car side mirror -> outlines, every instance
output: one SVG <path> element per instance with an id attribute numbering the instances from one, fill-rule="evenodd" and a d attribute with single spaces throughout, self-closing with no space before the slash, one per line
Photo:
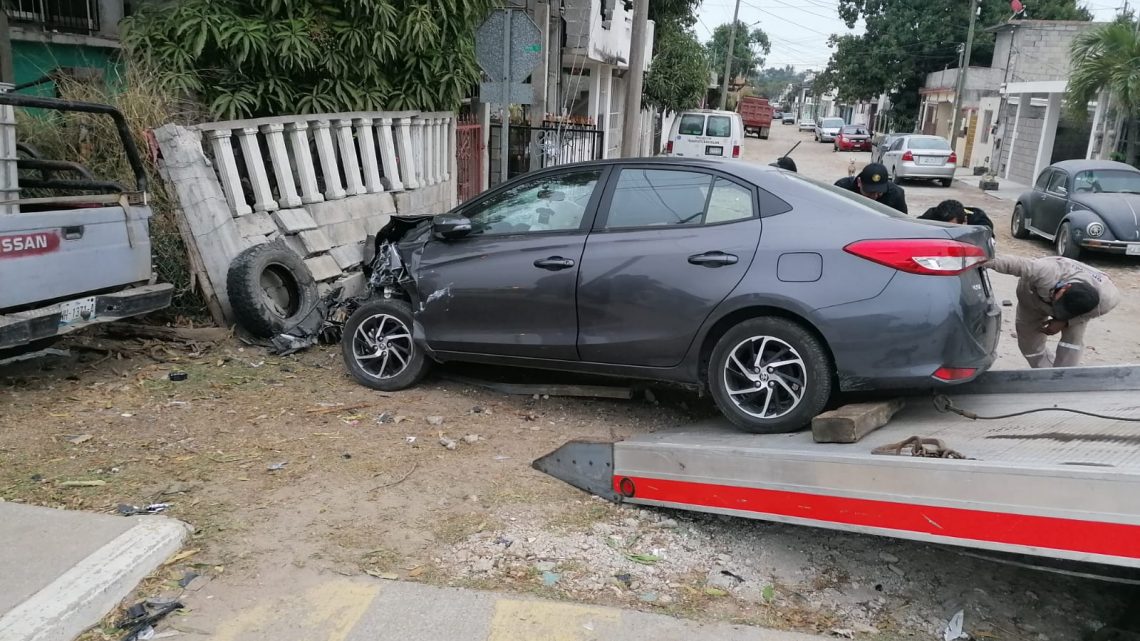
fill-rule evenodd
<path id="1" fill-rule="evenodd" d="M 472 225 L 469 219 L 459 214 L 452 214 L 448 213 L 435 216 L 432 221 L 432 232 L 436 237 L 444 240 L 461 238 L 467 236 L 472 230 Z"/>

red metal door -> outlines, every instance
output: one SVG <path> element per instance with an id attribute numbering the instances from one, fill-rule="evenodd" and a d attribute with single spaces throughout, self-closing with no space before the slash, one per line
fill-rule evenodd
<path id="1" fill-rule="evenodd" d="M 457 125 L 457 141 L 456 145 L 457 163 L 457 185 L 458 201 L 464 202 L 478 195 L 482 190 L 482 171 L 484 150 L 482 140 L 482 129 L 477 117 L 461 117 Z"/>

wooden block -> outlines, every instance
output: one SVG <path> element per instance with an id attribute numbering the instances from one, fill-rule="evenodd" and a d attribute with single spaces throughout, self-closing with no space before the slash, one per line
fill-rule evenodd
<path id="1" fill-rule="evenodd" d="M 815 442 L 824 443 L 855 443 L 869 433 L 887 424 L 894 414 L 905 406 L 905 400 L 900 398 L 877 402 L 845 405 L 837 409 L 819 415 L 812 420 L 812 431 Z"/>

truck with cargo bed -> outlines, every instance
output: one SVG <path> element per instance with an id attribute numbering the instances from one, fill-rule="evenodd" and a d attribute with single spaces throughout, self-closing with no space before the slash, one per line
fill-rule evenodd
<path id="1" fill-rule="evenodd" d="M 768 139 L 775 112 L 767 98 L 746 96 L 740 99 L 737 106 L 737 111 L 740 115 L 744 124 L 745 136 L 751 133 L 762 139 Z"/>

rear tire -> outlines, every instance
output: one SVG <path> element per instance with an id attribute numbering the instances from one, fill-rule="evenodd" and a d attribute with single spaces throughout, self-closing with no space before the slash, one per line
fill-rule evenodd
<path id="1" fill-rule="evenodd" d="M 243 328 L 255 336 L 269 338 L 298 325 L 313 314 L 318 302 L 316 283 L 301 257 L 280 242 L 253 246 L 239 254 L 231 264 L 227 276 L 227 294 L 236 319 Z"/>
<path id="2" fill-rule="evenodd" d="M 393 299 L 380 299 L 363 303 L 346 321 L 341 338 L 342 357 L 349 374 L 363 386 L 382 391 L 396 391 L 408 388 L 419 382 L 430 371 L 431 363 L 412 337 L 413 317 L 410 305 L 405 301 Z"/>
<path id="3" fill-rule="evenodd" d="M 948 179 L 941 179 L 938 181 L 941 185 L 942 187 L 947 188 L 951 187 L 953 183 L 953 179 L 952 179 L 946 178 Z"/>
<path id="4" fill-rule="evenodd" d="M 891 180 L 897 185 L 902 185 L 903 181 L 903 178 L 897 174 L 897 169 L 895 174 L 891 176 Z"/>
<path id="5" fill-rule="evenodd" d="M 1015 207 L 1014 211 L 1011 218 L 1011 235 L 1017 239 L 1028 239 L 1031 234 L 1025 224 L 1024 207 L 1019 203 Z"/>
<path id="6" fill-rule="evenodd" d="M 1067 258 L 1075 260 L 1080 258 L 1082 249 L 1074 240 L 1072 236 L 1072 227 L 1070 222 L 1066 221 L 1061 226 L 1057 233 L 1055 240 L 1055 247 L 1057 255 Z"/>
<path id="7" fill-rule="evenodd" d="M 719 409 L 733 424 L 748 432 L 766 434 L 793 432 L 804 428 L 823 410 L 831 395 L 834 370 L 830 357 L 818 338 L 799 324 L 782 318 L 760 317 L 744 321 L 730 329 L 717 341 L 708 364 L 707 375 L 709 389 Z"/>

